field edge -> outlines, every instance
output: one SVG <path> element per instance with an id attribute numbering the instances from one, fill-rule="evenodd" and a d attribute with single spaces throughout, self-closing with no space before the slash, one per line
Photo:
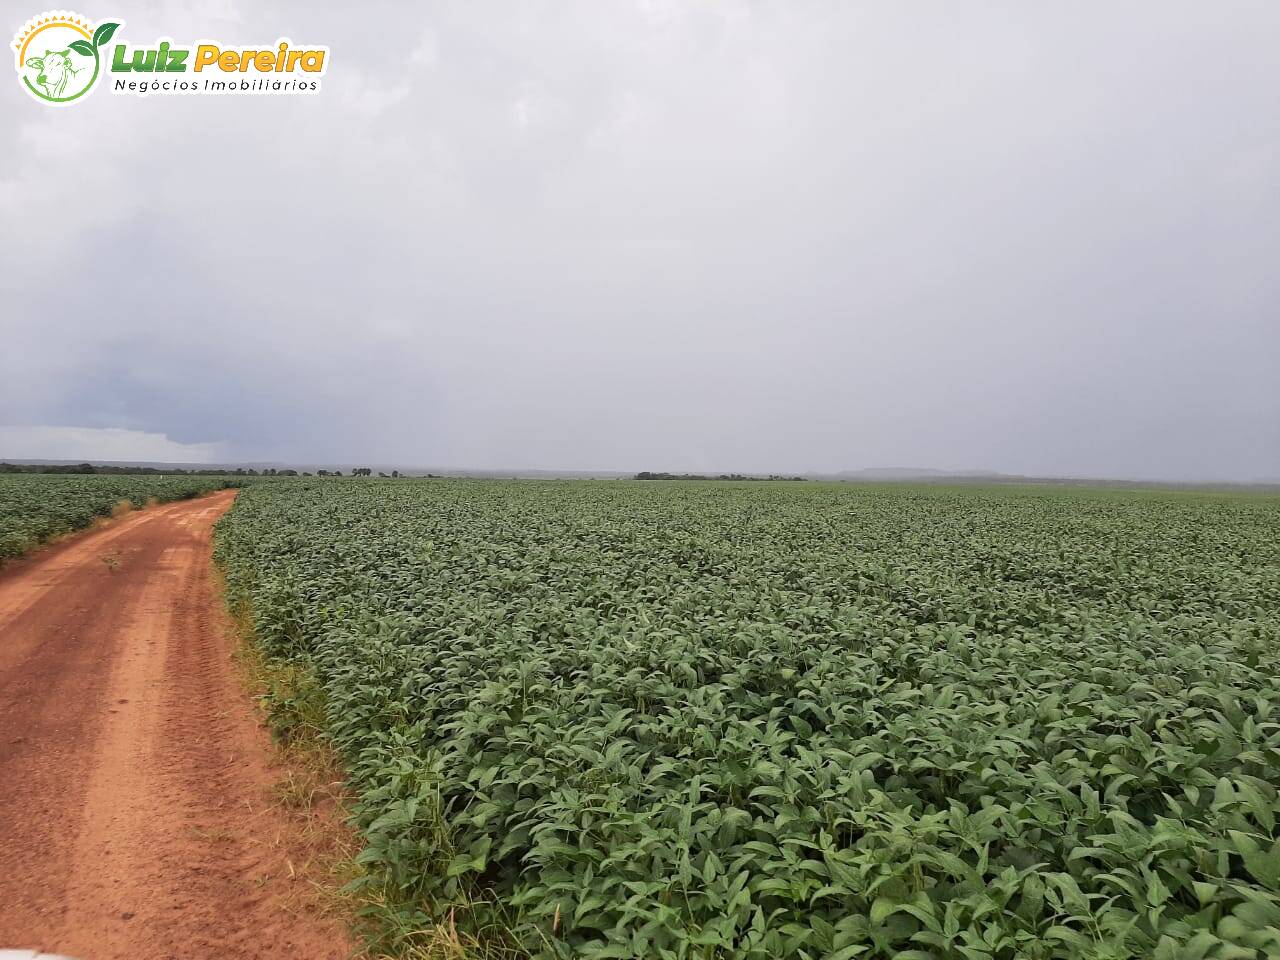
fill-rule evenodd
<path id="1" fill-rule="evenodd" d="M 274 803 L 305 836 L 318 829 L 324 836 L 297 871 L 308 890 L 307 899 L 313 907 L 344 922 L 357 946 L 351 960 L 522 960 L 527 954 L 513 952 L 498 944 L 484 944 L 459 931 L 451 908 L 438 922 L 422 924 L 424 904 L 370 873 L 359 861 L 366 839 L 356 825 L 358 799 L 349 788 L 343 763 L 325 729 L 326 694 L 312 672 L 296 662 L 270 656 L 259 641 L 249 602 L 231 598 L 224 569 L 214 560 L 215 589 L 231 626 L 234 657 L 242 688 L 253 701 L 255 714 L 270 736 L 271 748 L 281 774 L 274 790 Z"/>

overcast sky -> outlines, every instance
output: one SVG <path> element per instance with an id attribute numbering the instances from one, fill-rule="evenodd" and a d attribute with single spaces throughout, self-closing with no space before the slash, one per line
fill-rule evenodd
<path id="1" fill-rule="evenodd" d="M 90 19 L 125 18 L 116 40 L 328 43 L 332 60 L 318 97 L 93 96 L 63 110 L 37 104 L 11 79 L 0 85 L 0 456 L 388 463 L 483 468 L 823 471 L 890 466 L 1175 479 L 1280 479 L 1280 2 L 776 2 L 630 0 L 311 3 L 122 1 L 78 6 Z M 39 11 L 7 7 L 6 31 Z"/>

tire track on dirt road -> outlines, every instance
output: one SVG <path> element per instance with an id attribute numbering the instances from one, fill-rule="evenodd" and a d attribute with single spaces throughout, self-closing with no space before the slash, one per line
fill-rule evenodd
<path id="1" fill-rule="evenodd" d="M 340 922 L 316 916 L 298 895 L 286 846 L 278 842 L 296 829 L 272 800 L 273 752 L 234 669 L 230 631 L 213 584 L 210 553 L 213 522 L 233 503 L 234 490 L 145 511 L 59 545 L 0 573 L 0 947 L 39 949 L 89 960 L 160 960 L 164 958 L 344 958 L 351 950 Z"/>

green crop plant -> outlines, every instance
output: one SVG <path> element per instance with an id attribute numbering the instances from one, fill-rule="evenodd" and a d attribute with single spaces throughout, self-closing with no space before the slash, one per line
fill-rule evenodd
<path id="1" fill-rule="evenodd" d="M 1280 498 L 1265 496 L 1038 488 L 880 488 L 821 484 L 433 481 L 275 483 L 248 488 L 218 527 L 217 551 L 233 602 L 244 606 L 266 655 L 307 675 L 322 694 L 323 729 L 346 763 L 364 841 L 362 880 L 385 906 L 387 930 L 458 930 L 479 956 L 846 959 L 851 958 L 1260 958 L 1280 954 Z"/>
<path id="2" fill-rule="evenodd" d="M 150 501 L 164 502 L 192 497 L 241 482 L 214 476 L 78 475 L 0 474 L 0 562 L 20 555 L 43 542 L 88 526 L 96 520 L 110 516 L 124 505 L 140 509 Z"/>

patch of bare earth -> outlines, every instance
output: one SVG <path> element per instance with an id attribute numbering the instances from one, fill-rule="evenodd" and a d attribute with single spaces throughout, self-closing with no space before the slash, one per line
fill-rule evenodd
<path id="1" fill-rule="evenodd" d="M 35 949 L 93 960 L 159 960 L 163 958 L 346 958 L 353 951 L 341 917 L 328 914 L 312 883 L 336 840 L 329 794 L 285 805 L 296 771 L 283 767 L 256 716 L 233 659 L 234 636 L 216 591 L 210 554 L 212 526 L 236 495 L 231 491 L 133 513 L 0 572 L 0 947 Z"/>

